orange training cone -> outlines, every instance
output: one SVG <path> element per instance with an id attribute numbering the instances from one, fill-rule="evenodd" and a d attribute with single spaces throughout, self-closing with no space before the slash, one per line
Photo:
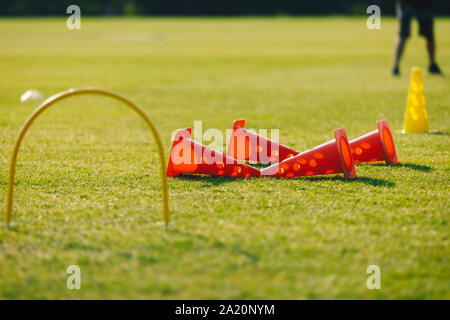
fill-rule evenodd
<path id="1" fill-rule="evenodd" d="M 338 129 L 334 131 L 335 139 L 318 146 L 308 151 L 302 153 L 266 168 L 261 171 L 261 176 L 267 176 L 284 177 L 288 178 L 296 176 L 306 176 L 330 174 L 343 173 L 346 178 L 354 178 L 356 174 L 345 130 L 343 129 Z"/>
<path id="2" fill-rule="evenodd" d="M 349 144 L 353 159 L 355 163 L 366 162 L 385 161 L 386 164 L 393 165 L 398 163 L 395 145 L 392 136 L 387 120 L 379 120 L 377 123 L 377 129 L 358 138 L 353 140 Z"/>
<path id="3" fill-rule="evenodd" d="M 233 132 L 231 136 L 227 155 L 239 160 L 263 163 L 279 162 L 298 154 L 298 152 L 286 146 L 280 144 L 274 141 L 263 137 L 251 131 L 245 129 L 245 119 L 240 120 L 235 120 L 233 124 Z"/>
<path id="4" fill-rule="evenodd" d="M 166 175 L 170 177 L 176 176 L 182 173 L 189 173 L 237 177 L 260 177 L 260 171 L 257 169 L 243 163 L 238 162 L 237 160 L 223 154 L 191 140 L 191 128 L 178 131 L 174 139 L 168 165 Z"/>

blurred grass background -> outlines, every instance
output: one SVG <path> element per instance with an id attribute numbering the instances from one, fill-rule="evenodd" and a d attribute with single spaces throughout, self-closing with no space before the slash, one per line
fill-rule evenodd
<path id="1" fill-rule="evenodd" d="M 203 128 L 230 129 L 234 119 L 246 118 L 249 128 L 280 128 L 280 142 L 303 151 L 332 138 L 334 128 L 344 127 L 350 139 L 375 129 L 377 119 L 388 118 L 392 127 L 401 166 L 361 165 L 357 167 L 358 180 L 348 181 L 338 177 L 240 180 L 190 176 L 169 180 L 172 226 L 167 234 L 156 222 L 162 220 L 156 147 L 147 128 L 136 115 L 114 101 L 94 96 L 73 98 L 58 104 L 38 119 L 26 138 L 19 156 L 13 217 L 18 224 L 14 232 L 0 231 L 0 298 L 285 298 L 449 298 L 449 187 L 449 138 L 450 78 L 427 75 L 424 40 L 414 36 L 408 44 L 399 79 L 390 77 L 392 46 L 398 28 L 395 19 L 383 18 L 381 30 L 368 31 L 365 19 L 336 17 L 308 18 L 82 18 L 82 30 L 66 30 L 65 18 L 0 19 L 0 200 L 5 203 L 9 157 L 17 132 L 38 101 L 19 103 L 20 94 L 33 87 L 48 96 L 71 87 L 97 86 L 115 90 L 142 106 L 159 129 L 169 156 L 173 129 L 193 126 L 194 120 L 203 120 Z M 409 81 L 409 72 L 414 65 L 422 68 L 430 125 L 436 134 L 400 134 Z M 440 17 L 436 22 L 438 60 L 445 74 L 450 74 L 450 20 Z M 66 290 L 66 268 L 73 263 L 82 267 L 82 291 Z M 366 289 L 366 267 L 372 263 L 382 267 L 382 291 Z"/>

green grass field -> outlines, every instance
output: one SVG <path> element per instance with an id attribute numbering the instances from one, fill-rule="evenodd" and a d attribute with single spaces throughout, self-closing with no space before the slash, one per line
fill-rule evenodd
<path id="1" fill-rule="evenodd" d="M 13 216 L 17 226 L 11 231 L 0 228 L 0 298 L 76 299 L 93 298 L 177 299 L 182 298 L 290 299 L 319 298 L 395 299 L 450 298 L 449 198 L 450 92 L 450 18 L 436 20 L 438 60 L 446 76 L 428 76 L 424 41 L 415 34 L 408 44 L 400 78 L 390 77 L 392 49 L 397 27 L 395 19 L 382 19 L 382 30 L 368 31 L 364 18 L 132 19 L 82 19 L 82 30 L 68 31 L 64 17 L 48 19 L 0 19 L 0 203 L 5 204 L 9 157 L 20 126 L 40 101 L 19 102 L 20 94 L 33 87 L 48 96 L 71 87 L 96 86 L 118 91 L 143 107 L 161 133 L 168 158 L 173 130 L 192 126 L 195 120 L 203 120 L 203 128 L 230 129 L 234 119 L 246 118 L 249 128 L 280 128 L 280 142 L 302 151 L 331 139 L 334 128 L 345 127 L 350 140 L 376 128 L 376 120 L 387 117 L 392 127 L 400 164 L 394 167 L 370 164 L 356 166 L 358 178 L 350 181 L 335 177 L 236 180 L 212 177 L 188 176 L 169 180 L 170 206 L 173 223 L 167 233 L 161 225 L 161 198 L 158 157 L 154 140 L 143 122 L 124 106 L 108 98 L 93 96 L 76 97 L 59 103 L 39 118 L 27 135 L 19 155 Z M 412 66 L 421 66 L 432 134 L 400 134 Z M 82 290 L 66 289 L 66 267 L 79 264 L 82 274 Z M 381 268 L 381 290 L 366 289 L 366 268 L 373 263 Z"/>

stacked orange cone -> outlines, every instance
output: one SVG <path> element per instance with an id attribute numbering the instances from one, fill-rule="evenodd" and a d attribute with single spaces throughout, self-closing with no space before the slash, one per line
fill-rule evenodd
<path id="1" fill-rule="evenodd" d="M 233 124 L 233 132 L 230 141 L 227 155 L 239 160 L 263 163 L 269 163 L 280 162 L 299 153 L 293 149 L 261 136 L 251 131 L 245 129 L 245 119 L 240 120 L 235 120 Z"/>
<path id="2" fill-rule="evenodd" d="M 176 176 L 182 173 L 191 173 L 211 175 L 237 177 L 243 177 L 248 178 L 253 176 L 260 177 L 260 171 L 244 163 L 240 163 L 235 159 L 213 150 L 192 140 L 191 139 L 191 128 L 178 131 L 174 139 L 166 175 L 170 177 Z"/>

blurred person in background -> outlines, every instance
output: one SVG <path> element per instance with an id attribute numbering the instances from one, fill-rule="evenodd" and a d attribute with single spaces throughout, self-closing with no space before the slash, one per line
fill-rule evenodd
<path id="1" fill-rule="evenodd" d="M 397 0 L 397 15 L 399 20 L 400 28 L 399 37 L 395 47 L 394 60 L 394 65 L 392 70 L 392 74 L 397 77 L 400 73 L 399 64 L 407 40 L 411 32 L 411 21 L 414 16 L 419 24 L 419 34 L 426 38 L 426 44 L 429 60 L 429 65 L 428 69 L 431 74 L 441 74 L 441 71 L 435 60 L 435 48 L 434 31 L 432 7 L 432 0 Z"/>

